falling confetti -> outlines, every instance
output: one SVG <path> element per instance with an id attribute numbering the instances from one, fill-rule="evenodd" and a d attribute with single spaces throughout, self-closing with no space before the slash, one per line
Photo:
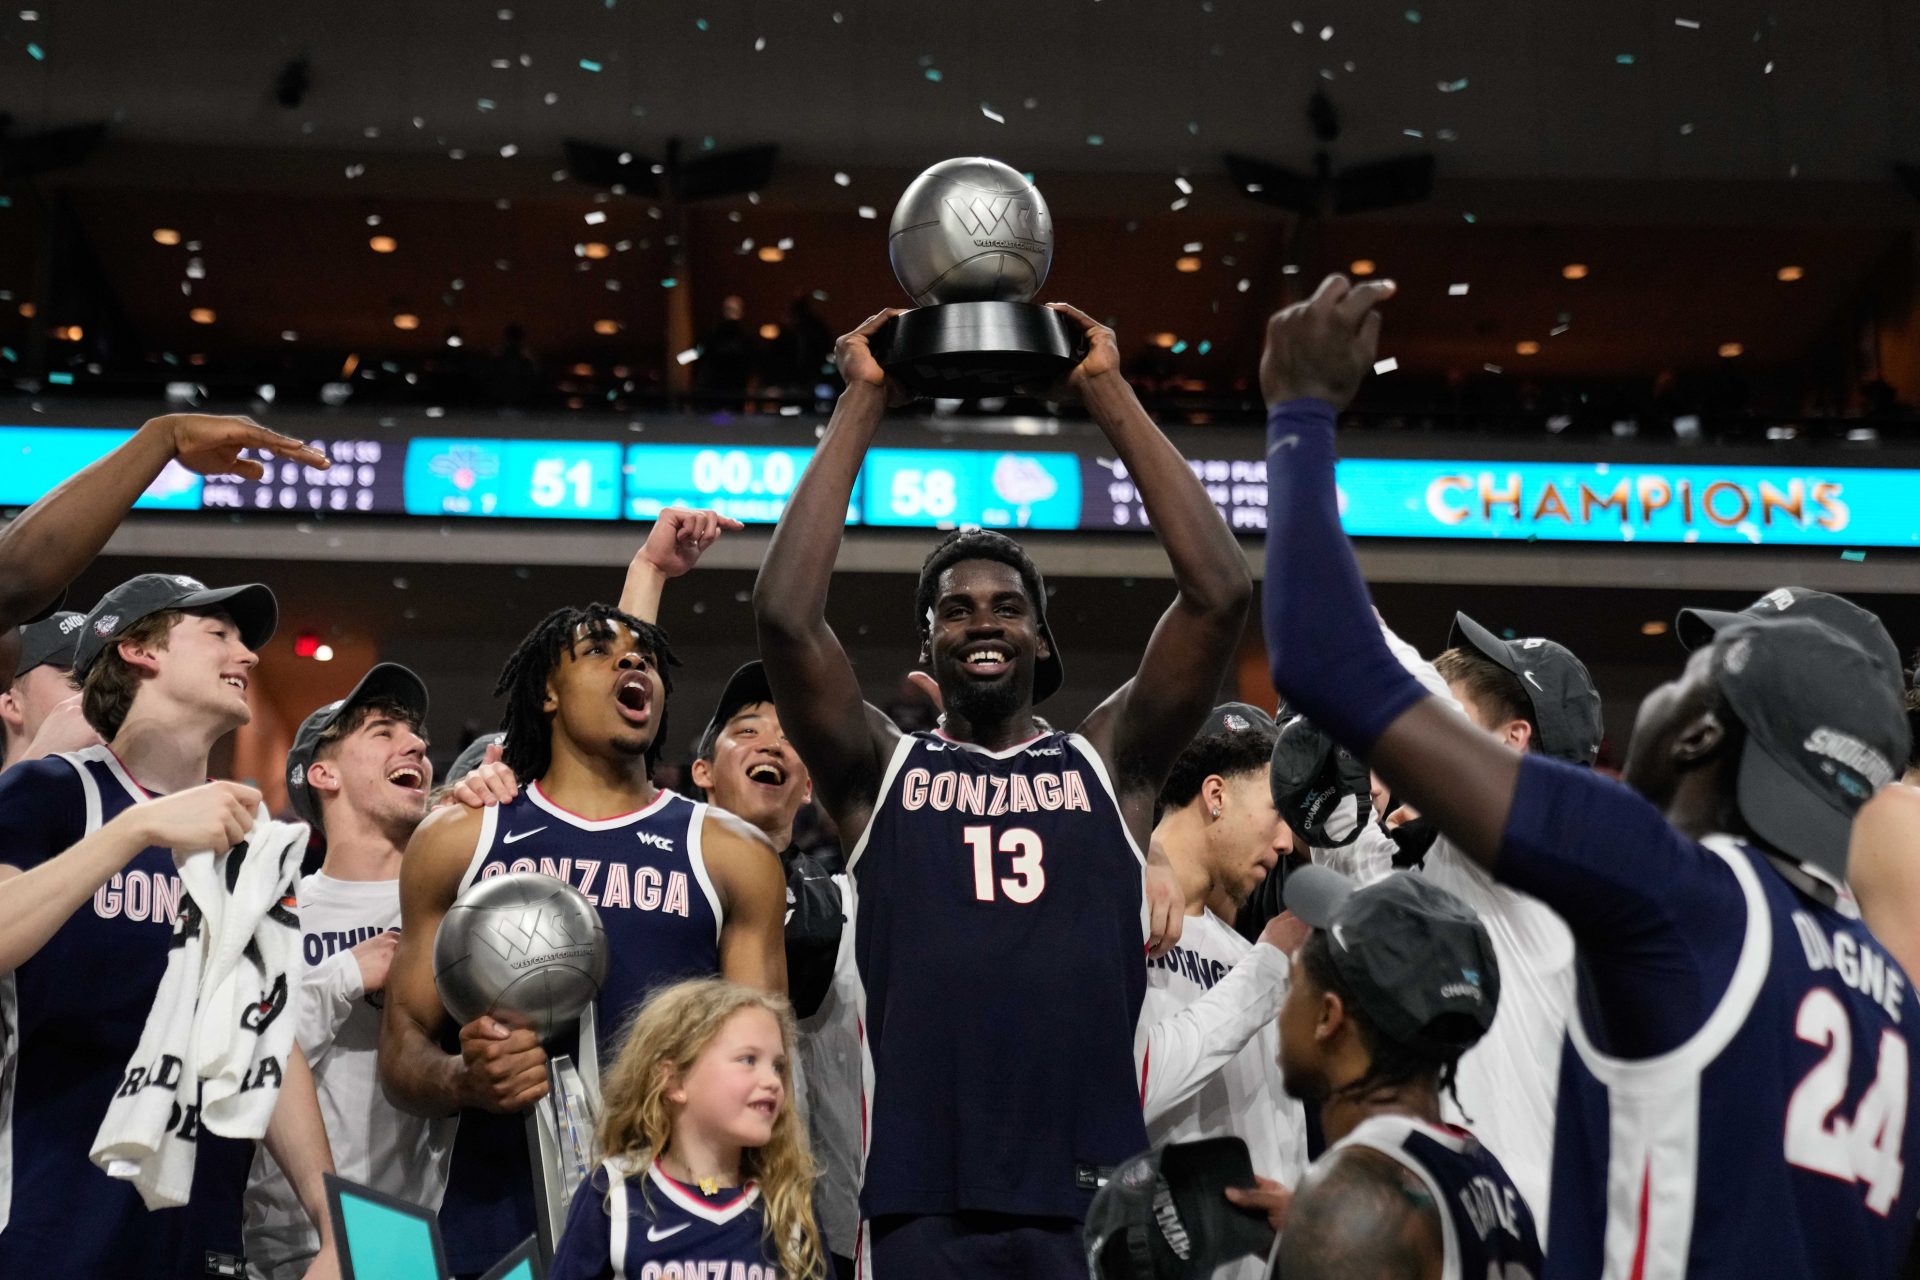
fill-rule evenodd
<path id="1" fill-rule="evenodd" d="M 997 124 L 1003 124 L 1007 121 L 1004 115 L 996 111 L 988 104 L 983 102 L 980 106 L 981 113 L 984 117 Z"/>
<path id="2" fill-rule="evenodd" d="M 766 38 L 763 36 L 756 38 L 753 49 L 757 52 L 765 51 L 766 46 Z"/>
<path id="3" fill-rule="evenodd" d="M 1191 195 L 1193 190 L 1192 186 L 1186 178 L 1177 176 L 1174 180 L 1174 184 L 1183 195 Z"/>
<path id="4" fill-rule="evenodd" d="M 588 72 L 597 73 L 602 70 L 602 64 L 598 61 L 583 58 L 579 60 L 578 64 L 581 69 Z"/>
<path id="5" fill-rule="evenodd" d="M 584 215 L 584 221 L 590 225 L 599 225 L 605 223 L 607 219 L 607 214 L 603 211 L 595 210 Z"/>
<path id="6" fill-rule="evenodd" d="M 1386 357 L 1375 362 L 1372 369 L 1376 375 L 1385 374 L 1395 371 L 1398 367 L 1397 359 L 1393 357 Z"/>
<path id="7" fill-rule="evenodd" d="M 1242 293 L 1248 292 L 1251 286 L 1251 281 L 1247 278 L 1242 278 L 1237 282 L 1236 291 Z"/>
<path id="8" fill-rule="evenodd" d="M 1173 211 L 1178 211 L 1187 207 L 1190 202 L 1188 198 L 1183 196 L 1171 202 L 1169 207 Z"/>
<path id="9" fill-rule="evenodd" d="M 1410 9 L 1404 12 L 1406 21 L 1412 24 L 1419 24 L 1423 18 L 1419 10 Z"/>
<path id="10" fill-rule="evenodd" d="M 1469 82 L 1465 76 L 1451 81 L 1443 81 L 1436 83 L 1439 91 L 1445 93 L 1452 93 L 1461 91 L 1467 88 Z"/>
<path id="11" fill-rule="evenodd" d="M 487 112 L 493 110 L 495 106 L 495 102 L 487 98 L 482 98 L 477 101 L 477 109 L 482 112 Z"/>
<path id="12" fill-rule="evenodd" d="M 1842 560 L 1853 562 L 1863 562 L 1867 556 L 1864 551 L 1853 550 L 1843 551 L 1841 556 Z"/>
<path id="13" fill-rule="evenodd" d="M 1096 134 L 1087 135 L 1086 141 L 1089 146 L 1101 146 L 1104 142 L 1104 136 Z"/>
<path id="14" fill-rule="evenodd" d="M 1675 17 L 1675 25 L 1679 27 L 1692 30 L 1699 30 L 1701 26 L 1700 20 L 1695 19 L 1681 18 Z"/>
<path id="15" fill-rule="evenodd" d="M 939 83 L 943 78 L 943 73 L 937 68 L 929 67 L 924 70 L 925 78 L 929 81 Z"/>
<path id="16" fill-rule="evenodd" d="M 1465 212 L 1461 215 L 1468 224 L 1473 224 L 1477 223 L 1477 215 L 1471 212 Z"/>
<path id="17" fill-rule="evenodd" d="M 37 61 L 44 61 L 46 56 L 45 52 L 39 44 L 35 42 L 31 42 L 25 47 L 30 57 Z"/>
<path id="18" fill-rule="evenodd" d="M 876 207 L 864 205 L 859 207 L 858 212 L 859 216 L 864 219 L 876 219 L 878 211 Z"/>
<path id="19" fill-rule="evenodd" d="M 1196 254 L 1202 252 L 1203 248 L 1203 242 L 1187 242 L 1183 247 L 1183 253 L 1190 254 Z"/>
<path id="20" fill-rule="evenodd" d="M 843 187 L 849 186 L 851 182 L 850 176 L 844 172 L 836 172 L 833 176 L 833 180 L 836 185 Z"/>
<path id="21" fill-rule="evenodd" d="M 1618 65 L 1634 65 L 1635 61 L 1635 55 L 1628 53 L 1617 54 L 1615 60 Z"/>
<path id="22" fill-rule="evenodd" d="M 1449 296 L 1457 297 L 1462 296 L 1467 296 L 1469 292 L 1470 284 L 1462 282 L 1449 284 L 1448 291 Z"/>

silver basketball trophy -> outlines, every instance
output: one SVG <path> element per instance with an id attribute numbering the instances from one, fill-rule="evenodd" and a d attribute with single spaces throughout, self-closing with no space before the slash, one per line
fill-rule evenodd
<path id="1" fill-rule="evenodd" d="M 528 1143 L 534 1171 L 537 1229 L 542 1258 L 550 1258 L 574 1193 L 597 1163 L 593 1136 L 600 1105 L 593 1007 L 608 967 L 607 940 L 595 906 L 569 884 L 541 873 L 521 872 L 478 881 L 459 895 L 444 917 L 434 943 L 435 982 L 444 1006 L 460 1026 L 486 1014 L 512 1027 L 533 1029 L 544 1045 L 577 1025 L 581 1062 L 564 1053 L 548 1058 L 549 1092 L 527 1115 Z"/>
<path id="2" fill-rule="evenodd" d="M 1071 371 L 1083 353 L 1080 327 L 1067 317 L 1030 301 L 1043 285 L 1052 260 L 1053 230 L 1048 207 L 1036 187 L 1010 165 L 984 157 L 949 159 L 926 170 L 908 188 L 894 209 L 888 251 L 895 276 L 917 305 L 876 331 L 871 345 L 877 360 L 893 379 L 915 395 L 972 398 L 1046 389 Z"/>

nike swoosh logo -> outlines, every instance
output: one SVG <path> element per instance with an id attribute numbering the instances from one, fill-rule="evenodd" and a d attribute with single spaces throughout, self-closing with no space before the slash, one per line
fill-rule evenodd
<path id="1" fill-rule="evenodd" d="M 1532 672 L 1525 672 L 1522 677 L 1536 689 L 1544 693 L 1544 689 Z"/>
<path id="2" fill-rule="evenodd" d="M 1336 941 L 1343 950 L 1348 948 L 1343 935 L 1343 926 L 1336 924 L 1332 928 L 1332 933 Z"/>
<path id="3" fill-rule="evenodd" d="M 647 1234 L 648 1242 L 658 1242 L 687 1229 L 691 1224 L 683 1223 L 669 1229 L 662 1230 L 657 1227 L 649 1227 Z"/>
<path id="4" fill-rule="evenodd" d="M 1288 434 L 1275 442 L 1268 448 L 1268 456 L 1271 457 L 1281 449 L 1297 447 L 1299 440 L 1298 434 Z"/>
<path id="5" fill-rule="evenodd" d="M 547 828 L 543 826 L 526 831 L 509 833 L 503 837 L 503 844 L 510 844 L 539 833 Z"/>

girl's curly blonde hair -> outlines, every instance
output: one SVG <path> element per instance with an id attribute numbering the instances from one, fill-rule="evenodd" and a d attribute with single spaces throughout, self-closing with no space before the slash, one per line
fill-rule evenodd
<path id="1" fill-rule="evenodd" d="M 825 1257 L 811 1202 L 816 1169 L 795 1107 L 792 1062 L 797 1029 L 786 999 L 716 977 L 685 981 L 660 989 L 645 1002 L 628 1030 L 620 1054 L 603 1079 L 603 1107 L 597 1137 L 604 1155 L 625 1157 L 630 1165 L 653 1161 L 669 1149 L 675 1110 L 666 1093 L 712 1042 L 728 1019 L 741 1010 L 758 1007 L 773 1015 L 779 1026 L 786 1060 L 779 1068 L 785 1093 L 767 1146 L 742 1151 L 742 1177 L 758 1182 L 768 1242 L 789 1280 L 812 1280 L 825 1274 Z"/>

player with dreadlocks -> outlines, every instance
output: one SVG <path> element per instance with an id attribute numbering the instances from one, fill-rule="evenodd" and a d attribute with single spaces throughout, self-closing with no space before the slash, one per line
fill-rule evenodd
<path id="1" fill-rule="evenodd" d="M 387 1093 L 399 1106 L 427 1115 L 465 1109 L 454 1147 L 441 1219 L 455 1275 L 481 1272 L 535 1229 L 534 1186 L 521 1112 L 547 1093 L 546 1055 L 533 1033 L 484 1017 L 457 1029 L 457 1049 L 442 1047 L 453 1027 L 435 987 L 431 952 L 440 921 L 459 893 L 478 880 L 514 872 L 536 871 L 570 882 L 598 907 L 609 945 L 609 969 L 599 997 L 583 1020 L 575 1058 L 591 1079 L 601 1053 L 617 1050 L 622 1025 L 652 990 L 674 980 L 714 974 L 777 994 L 784 994 L 784 881 L 778 860 L 760 833 L 732 816 L 655 787 L 650 775 L 664 739 L 673 655 L 663 631 L 615 608 L 600 604 L 558 610 L 536 626 L 505 664 L 496 693 L 504 697 L 505 762 L 526 785 L 513 802 L 480 810 L 454 806 L 432 813 L 415 834 L 402 865 L 402 939 L 390 973 L 379 1064 Z"/>

